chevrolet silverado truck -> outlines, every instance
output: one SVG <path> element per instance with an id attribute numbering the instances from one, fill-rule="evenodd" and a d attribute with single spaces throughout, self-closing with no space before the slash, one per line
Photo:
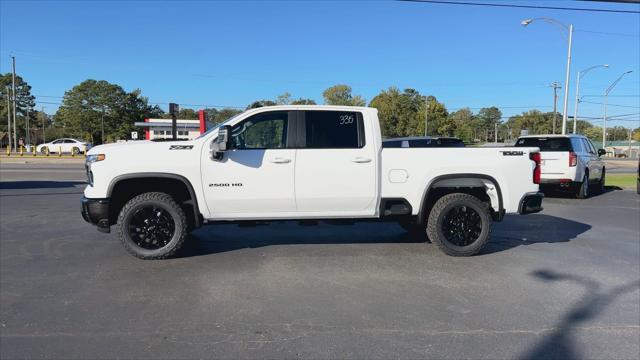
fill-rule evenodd
<path id="1" fill-rule="evenodd" d="M 540 211 L 543 194 L 539 192 L 540 172 L 539 148 L 516 147 L 490 148 L 384 148 L 376 108 L 329 106 L 275 106 L 252 109 L 231 118 L 193 140 L 166 142 L 140 141 L 102 145 L 91 148 L 86 159 L 87 186 L 81 201 L 83 218 L 106 233 L 115 224 L 119 239 L 130 254 L 143 259 L 161 259 L 175 255 L 193 230 L 207 224 L 226 223 L 255 224 L 273 221 L 294 220 L 307 224 L 323 221 L 330 223 L 352 223 L 358 221 L 384 221 L 397 223 L 416 236 L 436 244 L 444 253 L 454 256 L 468 256 L 478 253 L 490 239 L 492 221 L 501 221 L 506 213 L 528 214 Z"/>

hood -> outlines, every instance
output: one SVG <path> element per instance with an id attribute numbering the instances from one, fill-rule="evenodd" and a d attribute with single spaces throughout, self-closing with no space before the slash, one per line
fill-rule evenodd
<path id="1" fill-rule="evenodd" d="M 167 141 L 157 142 L 146 140 L 138 140 L 132 141 L 106 144 L 94 146 L 88 151 L 88 155 L 105 153 L 106 154 L 114 152 L 126 152 L 134 156 L 138 153 L 161 152 L 164 150 L 173 150 L 180 147 L 193 147 L 195 142 L 191 140 L 187 141 L 182 140 L 180 141 Z"/>

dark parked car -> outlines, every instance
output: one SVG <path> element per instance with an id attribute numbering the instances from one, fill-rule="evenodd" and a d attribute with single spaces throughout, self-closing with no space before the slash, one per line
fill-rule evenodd
<path id="1" fill-rule="evenodd" d="M 392 138 L 383 140 L 382 144 L 383 148 L 416 148 L 439 147 L 465 147 L 463 141 L 454 137 L 405 137 L 401 138 Z"/>

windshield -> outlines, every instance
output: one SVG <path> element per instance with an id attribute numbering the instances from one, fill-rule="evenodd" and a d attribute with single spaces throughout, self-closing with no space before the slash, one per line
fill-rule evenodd
<path id="1" fill-rule="evenodd" d="M 219 128 L 219 127 L 227 124 L 236 118 L 244 113 L 245 112 L 241 112 L 241 113 L 235 115 L 218 124 L 217 124 L 203 133 L 195 139 L 199 139 L 206 136 L 214 130 Z"/>

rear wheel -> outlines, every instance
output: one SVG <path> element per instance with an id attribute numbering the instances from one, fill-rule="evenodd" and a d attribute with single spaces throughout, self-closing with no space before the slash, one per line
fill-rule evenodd
<path id="1" fill-rule="evenodd" d="M 170 195 L 158 192 L 150 192 L 136 196 L 124 205 L 118 217 L 118 235 L 126 250 L 133 255 L 142 259 L 162 259 L 170 257 L 178 251 L 184 242 L 188 234 L 188 225 L 185 213 Z"/>
<path id="2" fill-rule="evenodd" d="M 585 171 L 582 182 L 578 185 L 577 189 L 576 196 L 579 199 L 585 199 L 589 197 L 589 175 L 587 171 Z"/>
<path id="3" fill-rule="evenodd" d="M 48 147 L 44 146 L 45 147 L 42 147 L 40 151 L 41 151 L 42 154 L 46 154 L 50 151 L 48 151 Z"/>
<path id="4" fill-rule="evenodd" d="M 470 256 L 479 252 L 488 242 L 490 238 L 492 219 L 489 213 L 488 205 L 472 195 L 461 193 L 453 193 L 441 197 L 434 205 L 429 215 L 427 227 L 428 236 L 445 254 L 453 256 Z"/>
<path id="5" fill-rule="evenodd" d="M 78 155 L 80 153 L 80 149 L 76 147 L 73 147 L 72 150 L 72 154 L 74 155 Z"/>

